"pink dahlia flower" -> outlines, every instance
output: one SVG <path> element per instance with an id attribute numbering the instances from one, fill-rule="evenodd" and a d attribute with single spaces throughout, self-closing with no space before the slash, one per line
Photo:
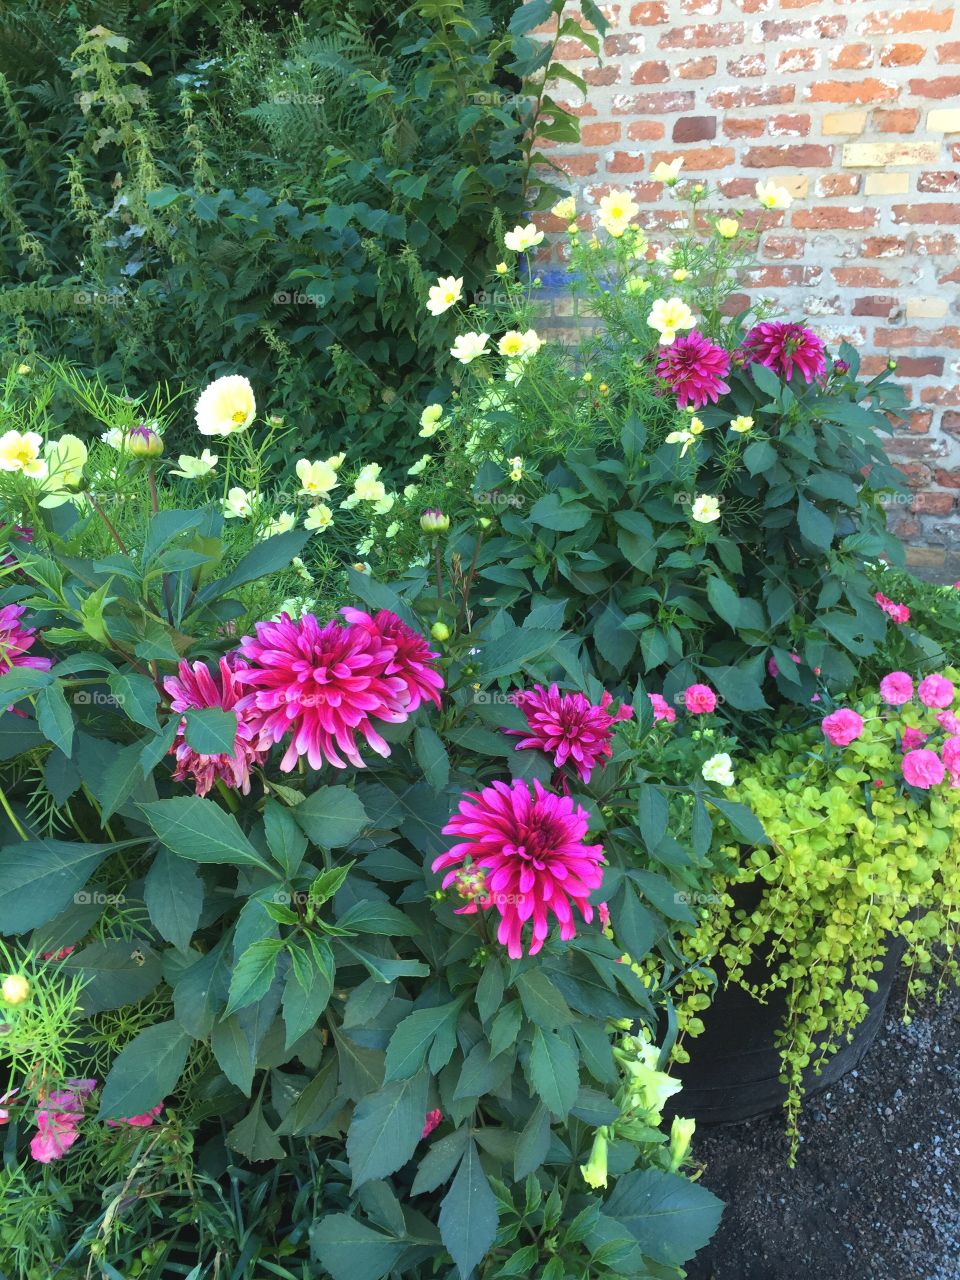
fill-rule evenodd
<path id="1" fill-rule="evenodd" d="M 917 691 L 920 700 L 926 707 L 944 709 L 952 704 L 955 694 L 955 688 L 951 681 L 939 674 L 932 674 L 925 677 L 920 683 Z"/>
<path id="2" fill-rule="evenodd" d="M 944 740 L 941 752 L 943 762 L 950 775 L 952 788 L 960 788 L 960 736 L 950 736 Z"/>
<path id="3" fill-rule="evenodd" d="M 902 770 L 904 778 L 910 785 L 926 790 L 943 781 L 946 770 L 943 762 L 935 751 L 927 749 L 909 751 L 902 759 Z"/>
<path id="4" fill-rule="evenodd" d="M 442 1121 L 443 1117 L 442 1109 L 433 1109 L 426 1114 L 423 1128 L 421 1136 L 421 1140 L 425 1139 L 430 1136 Z"/>
<path id="5" fill-rule="evenodd" d="M 558 919 L 563 940 L 575 937 L 574 905 L 587 923 L 594 917 L 588 895 L 602 885 L 602 846 L 583 844 L 590 820 L 587 811 L 570 797 L 553 794 L 534 781 L 532 796 L 526 782 L 518 779 L 509 783 L 497 781 L 477 793 L 464 793 L 457 811 L 443 828 L 443 833 L 460 837 L 460 842 L 433 861 L 433 871 L 447 870 L 442 886 L 452 883 L 463 860 L 486 869 L 487 896 L 457 909 L 461 915 L 495 907 L 501 917 L 497 937 L 512 959 L 523 956 L 522 931 L 528 919 L 533 925 L 528 954 L 537 955 L 548 935 L 550 914 Z"/>
<path id="6" fill-rule="evenodd" d="M 0 607 L 0 676 L 17 667 L 27 667 L 39 670 L 49 670 L 52 665 L 52 659 L 47 657 L 28 655 L 36 639 L 35 628 L 22 625 L 21 620 L 26 611 L 25 606 L 13 604 Z"/>
<path id="7" fill-rule="evenodd" d="M 685 690 L 683 695 L 685 707 L 690 714 L 699 715 L 713 712 L 717 704 L 717 696 L 711 688 L 704 684 L 693 684 Z"/>
<path id="8" fill-rule="evenodd" d="M 841 708 L 825 717 L 821 722 L 821 728 L 828 741 L 837 746 L 845 746 L 856 739 L 862 734 L 864 723 L 860 715 L 848 708 Z"/>
<path id="9" fill-rule="evenodd" d="M 257 723 L 236 706 L 244 695 L 236 675 L 247 665 L 232 655 L 220 658 L 217 676 L 213 675 L 204 662 L 189 663 L 181 660 L 177 675 L 166 677 L 163 683 L 174 711 L 183 712 L 194 709 L 217 708 L 237 713 L 237 729 L 232 753 L 201 754 L 188 744 L 185 735 L 186 720 L 182 718 L 169 753 L 175 756 L 177 763 L 173 778 L 178 781 L 194 780 L 197 796 L 205 796 L 219 777 L 228 785 L 249 794 L 251 767 L 266 758 L 267 750 L 259 748 Z"/>
<path id="10" fill-rule="evenodd" d="M 904 604 L 894 602 L 878 591 L 875 595 L 875 600 L 880 607 L 894 622 L 901 624 L 910 620 L 910 609 Z"/>
<path id="11" fill-rule="evenodd" d="M 798 323 L 773 321 L 757 324 L 746 335 L 740 349 L 746 364 L 755 362 L 769 368 L 789 382 L 794 372 L 798 370 L 808 384 L 825 373 L 826 368 L 825 349 L 822 340 L 809 329 Z"/>
<path id="12" fill-rule="evenodd" d="M 730 369 L 730 357 L 727 351 L 711 342 L 695 329 L 686 334 L 677 335 L 672 344 L 662 351 L 656 367 L 656 375 L 669 385 L 676 395 L 678 407 L 683 408 L 690 404 L 696 409 L 702 408 L 707 402 L 717 403 L 720 394 L 731 390 L 725 379 Z"/>
<path id="13" fill-rule="evenodd" d="M 350 624 L 361 627 L 378 636 L 384 642 L 395 647 L 395 655 L 387 667 L 385 674 L 401 676 L 406 683 L 410 696 L 407 712 L 411 715 L 423 702 L 430 701 L 440 708 L 440 691 L 444 686 L 443 678 L 433 665 L 440 655 L 431 649 L 425 637 L 413 630 L 395 614 L 387 610 L 381 610 L 374 616 L 348 606 L 340 611 Z"/>
<path id="14" fill-rule="evenodd" d="M 599 705 L 593 704 L 581 693 L 560 693 L 555 683 L 547 690 L 538 684 L 533 691 L 522 691 L 512 695 L 511 701 L 522 710 L 526 718 L 529 732 L 522 730 L 505 730 L 510 735 L 522 738 L 515 749 L 538 749 L 552 757 L 554 765 L 559 769 L 569 762 L 585 784 L 590 781 L 592 770 L 599 764 L 602 768 L 612 753 L 612 730 L 614 723 L 633 717 L 633 708 L 625 704 L 613 715 L 607 709 L 613 697 L 605 691 Z"/>
<path id="15" fill-rule="evenodd" d="M 647 696 L 651 703 L 653 709 L 654 721 L 664 720 L 669 723 L 673 723 L 676 719 L 676 710 L 668 704 L 661 694 L 652 693 Z"/>
<path id="16" fill-rule="evenodd" d="M 898 671 L 890 673 L 881 680 L 879 688 L 883 701 L 889 705 L 902 705 L 912 699 L 914 688 L 912 678 L 905 672 Z"/>
<path id="17" fill-rule="evenodd" d="M 256 637 L 243 637 L 239 648 L 250 665 L 235 672 L 235 679 L 250 690 L 237 706 L 242 715 L 253 719 L 258 727 L 260 748 L 292 736 L 279 767 L 290 772 L 304 754 L 313 768 L 318 769 L 326 762 L 337 768 L 364 767 L 357 745 L 358 733 L 380 756 L 389 757 L 390 748 L 371 722 L 401 723 L 408 718 L 411 695 L 408 678 L 397 671 L 397 645 L 386 642 L 375 626 L 341 625 L 334 620 L 321 627 L 314 615 L 307 613 L 294 622 L 285 612 L 279 620 L 256 623 Z"/>
<path id="18" fill-rule="evenodd" d="M 914 727 L 910 726 L 904 726 L 901 731 L 901 751 L 905 753 L 914 750 L 923 744 L 927 740 L 929 735 Z"/>

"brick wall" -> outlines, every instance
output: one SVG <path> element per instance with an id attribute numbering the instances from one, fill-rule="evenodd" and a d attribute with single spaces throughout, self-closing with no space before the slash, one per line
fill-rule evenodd
<path id="1" fill-rule="evenodd" d="M 602 65 L 575 39 L 561 42 L 562 59 L 591 85 L 587 102 L 567 101 L 583 123 L 580 145 L 553 149 L 587 209 L 612 187 L 628 188 L 643 208 L 640 219 L 652 237 L 672 219 L 669 195 L 648 177 L 657 162 L 683 155 L 685 175 L 703 176 L 717 189 L 716 208 L 751 204 L 756 180 L 774 178 L 796 197 L 790 210 L 764 216 L 759 266 L 746 283 L 751 290 L 775 297 L 833 343 L 844 337 L 862 351 L 864 372 L 877 373 L 892 355 L 915 409 L 898 428 L 889 452 L 908 475 L 914 498 L 893 508 L 891 521 L 909 545 L 910 563 L 926 577 L 960 579 L 960 188 L 960 15 L 957 0 L 917 0 L 893 6 L 881 0 L 644 0 L 602 6 L 611 26 L 603 43 Z"/>

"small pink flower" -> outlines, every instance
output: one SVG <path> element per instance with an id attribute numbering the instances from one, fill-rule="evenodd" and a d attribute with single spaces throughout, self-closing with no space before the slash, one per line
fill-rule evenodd
<path id="1" fill-rule="evenodd" d="M 951 711 L 944 710 L 937 713 L 935 718 L 938 724 L 950 734 L 960 734 L 960 718 Z"/>
<path id="2" fill-rule="evenodd" d="M 901 750 L 905 753 L 914 750 L 927 740 L 928 735 L 916 728 L 909 726 L 903 726 L 901 733 Z"/>
<path id="3" fill-rule="evenodd" d="M 837 746 L 845 746 L 856 739 L 862 734 L 864 723 L 860 715 L 848 708 L 841 708 L 823 718 L 821 725 L 822 730 L 828 741 Z"/>
<path id="4" fill-rule="evenodd" d="M 443 1117 L 442 1109 L 433 1109 L 426 1114 L 425 1120 L 421 1136 L 421 1140 L 426 1139 L 441 1124 Z"/>
<path id="5" fill-rule="evenodd" d="M 77 1140 L 79 1134 L 73 1113 L 63 1113 L 41 1108 L 36 1113 L 37 1134 L 32 1138 L 30 1145 L 31 1155 L 35 1161 L 46 1164 L 61 1158 Z"/>
<path id="6" fill-rule="evenodd" d="M 8 1122 L 9 1118 L 9 1110 L 6 1105 L 17 1095 L 18 1089 L 14 1088 L 3 1095 L 0 1099 L 0 1124 L 4 1124 Z"/>
<path id="7" fill-rule="evenodd" d="M 528 730 L 505 730 L 508 735 L 521 737 L 516 749 L 537 749 L 551 757 L 557 770 L 568 764 L 584 783 L 589 783 L 594 767 L 605 767 L 606 760 L 612 756 L 612 729 L 617 722 L 632 718 L 634 709 L 625 703 L 614 713 L 607 710 L 613 697 L 605 690 L 599 704 L 592 704 L 583 693 L 560 693 L 557 684 L 552 684 L 548 690 L 537 684 L 532 691 L 523 691 L 512 695 L 511 700 L 523 713 L 527 721 Z"/>
<path id="8" fill-rule="evenodd" d="M 768 659 L 767 666 L 768 673 L 771 678 L 776 678 L 779 674 L 779 668 L 774 657 L 772 656 Z"/>
<path id="9" fill-rule="evenodd" d="M 960 736 L 952 736 L 945 739 L 942 748 L 942 756 L 943 762 L 950 774 L 952 788 L 960 788 Z"/>
<path id="10" fill-rule="evenodd" d="M 922 703 L 927 707 L 946 708 L 953 702 L 955 691 L 954 685 L 942 675 L 932 674 L 924 678 L 918 686 L 918 695 Z"/>
<path id="11" fill-rule="evenodd" d="M 908 673 L 897 671 L 889 674 L 882 679 L 879 686 L 881 696 L 888 705 L 901 705 L 911 700 L 913 693 L 913 682 Z"/>
<path id="12" fill-rule="evenodd" d="M 651 703 L 653 709 L 654 721 L 664 720 L 672 724 L 676 719 L 676 712 L 674 708 L 670 706 L 660 694 L 652 693 L 647 695 Z"/>
<path id="13" fill-rule="evenodd" d="M 884 780 L 880 779 L 875 779 L 873 783 L 875 788 L 881 788 L 885 785 Z"/>
<path id="14" fill-rule="evenodd" d="M 52 658 L 37 656 L 31 656 L 27 653 L 37 641 L 36 628 L 22 625 L 22 618 L 26 611 L 25 605 L 9 604 L 0 608 L 0 676 L 15 667 L 26 667 L 38 670 L 49 670 L 52 665 Z"/>
<path id="15" fill-rule="evenodd" d="M 61 960 L 66 958 L 75 951 L 75 947 L 71 945 L 60 949 L 55 952 L 51 951 L 42 953 L 43 960 Z"/>
<path id="16" fill-rule="evenodd" d="M 598 918 L 601 928 L 605 929 L 609 927 L 611 918 L 609 908 L 606 902 L 597 903 Z"/>
<path id="17" fill-rule="evenodd" d="M 715 710 L 717 703 L 717 697 L 715 693 L 707 684 L 692 684 L 686 688 L 683 695 L 685 707 L 690 714 L 697 715 L 710 713 Z"/>
<path id="18" fill-rule="evenodd" d="M 107 1126 L 112 1128 L 124 1126 L 139 1127 L 147 1127 L 153 1124 L 154 1119 L 163 1111 L 163 1104 L 158 1104 L 145 1113 L 130 1117 L 118 1119 L 110 1119 L 106 1121 Z"/>
<path id="19" fill-rule="evenodd" d="M 926 790 L 943 781 L 946 772 L 944 764 L 936 752 L 928 749 L 909 751 L 902 759 L 902 771 L 905 779 L 910 785 Z"/>
<path id="20" fill-rule="evenodd" d="M 907 622 L 910 617 L 910 610 L 905 604 L 899 603 L 895 603 L 880 592 L 875 593 L 875 600 L 882 610 L 894 621 L 901 624 Z"/>
<path id="21" fill-rule="evenodd" d="M 232 752 L 200 754 L 186 740 L 186 718 L 181 719 L 168 754 L 174 756 L 177 762 L 173 777 L 176 782 L 192 781 L 198 796 L 204 797 L 220 778 L 228 786 L 249 794 L 251 768 L 266 758 L 267 750 L 259 745 L 257 723 L 238 705 L 244 692 L 237 681 L 237 673 L 247 665 L 235 653 L 220 658 L 218 666 L 212 672 L 205 662 L 197 661 L 192 665 L 184 660 L 179 663 L 177 674 L 164 677 L 163 684 L 174 712 L 214 708 L 233 712 L 238 717 Z"/>

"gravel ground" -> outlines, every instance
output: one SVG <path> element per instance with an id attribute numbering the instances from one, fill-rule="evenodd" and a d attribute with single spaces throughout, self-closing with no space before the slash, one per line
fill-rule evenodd
<path id="1" fill-rule="evenodd" d="M 702 1182 L 728 1204 L 716 1237 L 688 1267 L 689 1280 L 960 1280 L 960 991 L 949 989 L 938 1007 L 932 1000 L 917 1009 L 911 1026 L 900 1021 L 904 992 L 902 981 L 894 989 L 881 1033 L 858 1067 L 827 1092 L 809 1098 L 805 1106 L 796 1169 L 785 1164 L 788 1147 L 780 1114 L 736 1125 L 700 1129 L 693 1152 L 704 1167 Z"/>

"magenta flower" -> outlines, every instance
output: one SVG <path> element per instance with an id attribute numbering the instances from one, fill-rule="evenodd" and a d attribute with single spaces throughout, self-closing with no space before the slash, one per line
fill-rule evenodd
<path id="1" fill-rule="evenodd" d="M 928 749 L 912 750 L 904 755 L 902 761 L 902 770 L 904 778 L 910 785 L 926 790 L 943 781 L 946 772 L 944 764 L 936 752 Z"/>
<path id="2" fill-rule="evenodd" d="M 848 708 L 841 708 L 823 718 L 821 722 L 821 728 L 828 741 L 837 746 L 846 746 L 862 734 L 864 723 L 860 715 Z"/>
<path id="3" fill-rule="evenodd" d="M 137 1127 L 148 1127 L 152 1125 L 155 1118 L 160 1115 L 163 1110 L 163 1104 L 158 1104 L 142 1114 L 125 1118 L 106 1120 L 107 1126 L 115 1128 L 124 1126 Z"/>
<path id="4" fill-rule="evenodd" d="M 79 1136 L 78 1126 L 83 1117 L 84 1101 L 97 1085 L 96 1079 L 73 1079 L 68 1081 L 69 1088 L 51 1091 L 45 1100 L 46 1105 L 38 1109 L 35 1116 L 38 1131 L 31 1141 L 30 1147 L 33 1158 L 40 1163 L 49 1163 L 62 1157 L 76 1141 Z"/>
<path id="5" fill-rule="evenodd" d="M 386 642 L 376 626 L 341 625 L 335 620 L 321 627 L 314 615 L 306 613 L 296 622 L 283 613 L 279 620 L 256 623 L 256 637 L 243 637 L 239 647 L 249 666 L 235 670 L 235 679 L 251 691 L 238 703 L 238 711 L 257 725 L 261 748 L 291 736 L 280 766 L 283 771 L 291 771 L 303 755 L 316 770 L 326 762 L 337 768 L 364 767 L 357 745 L 357 734 L 382 757 L 390 756 L 390 748 L 371 722 L 401 723 L 408 718 L 411 699 L 410 678 L 399 671 L 398 646 Z"/>
<path id="6" fill-rule="evenodd" d="M 426 1114 L 423 1128 L 421 1136 L 421 1140 L 425 1139 L 430 1136 L 443 1120 L 443 1112 L 439 1109 L 433 1109 Z"/>
<path id="7" fill-rule="evenodd" d="M 744 339 L 740 349 L 745 364 L 756 362 L 769 368 L 789 382 L 794 372 L 798 370 L 808 384 L 825 373 L 826 365 L 824 344 L 818 336 L 801 324 L 776 321 L 759 323 L 751 329 Z"/>
<path id="8" fill-rule="evenodd" d="M 889 705 L 902 705 L 912 699 L 914 690 L 912 678 L 906 672 L 896 671 L 889 674 L 881 680 L 879 688 L 883 701 Z"/>
<path id="9" fill-rule="evenodd" d="M 943 762 L 950 775 L 952 788 L 960 788 L 960 736 L 950 736 L 944 740 L 941 753 Z"/>
<path id="10" fill-rule="evenodd" d="M 439 692 L 444 686 L 443 678 L 433 665 L 439 658 L 439 654 L 431 649 L 425 637 L 413 630 L 395 614 L 382 609 L 373 617 L 355 608 L 345 607 L 340 611 L 350 624 L 359 626 L 378 636 L 384 642 L 395 647 L 396 653 L 386 670 L 387 676 L 400 675 L 406 683 L 410 696 L 407 712 L 411 715 L 423 702 L 430 701 L 440 708 Z"/>
<path id="11" fill-rule="evenodd" d="M 695 329 L 686 334 L 678 334 L 671 345 L 662 351 L 656 367 L 656 374 L 669 385 L 676 395 L 678 407 L 683 408 L 690 403 L 697 410 L 708 402 L 717 403 L 720 394 L 730 391 L 729 385 L 724 380 L 730 369 L 730 357 L 727 351 L 711 342 Z"/>
<path id="12" fill-rule="evenodd" d="M 538 684 L 533 691 L 523 691 L 513 694 L 510 700 L 524 712 L 529 730 L 505 730 L 510 735 L 522 738 L 515 749 L 538 749 L 552 757 L 554 765 L 559 769 L 569 762 L 585 784 L 590 781 L 592 770 L 599 764 L 602 768 L 612 753 L 612 727 L 616 722 L 632 718 L 634 708 L 623 704 L 614 715 L 606 710 L 613 698 L 606 690 L 599 705 L 591 704 L 583 693 L 560 693 L 555 683 L 547 690 Z"/>
<path id="13" fill-rule="evenodd" d="M 683 695 L 685 707 L 690 714 L 699 715 L 713 712 L 717 704 L 717 694 L 706 684 L 693 684 L 685 690 Z"/>
<path id="14" fill-rule="evenodd" d="M 955 735 L 960 734 L 960 719 L 951 711 L 944 710 L 937 713 L 935 717 L 938 724 L 950 734 Z"/>
<path id="15" fill-rule="evenodd" d="M 914 750 L 923 744 L 927 740 L 929 735 L 914 727 L 910 726 L 903 726 L 901 730 L 901 751 L 905 753 Z"/>
<path id="16" fill-rule="evenodd" d="M 526 782 L 518 779 L 509 783 L 498 781 L 476 793 L 463 793 L 458 810 L 443 828 L 443 833 L 460 837 L 460 842 L 433 861 L 433 871 L 447 869 L 442 887 L 452 884 L 464 859 L 486 869 L 487 895 L 458 909 L 458 914 L 471 914 L 495 907 L 501 917 L 497 937 L 512 959 L 523 956 L 522 932 L 527 920 L 533 923 L 528 954 L 537 955 L 549 934 L 549 915 L 558 920 L 561 939 L 572 939 L 576 932 L 572 907 L 576 907 L 586 923 L 594 917 L 588 895 L 602 885 L 603 846 L 583 844 L 590 818 L 586 810 L 571 799 L 545 790 L 536 780 L 532 797 Z"/>
<path id="17" fill-rule="evenodd" d="M 651 703 L 655 722 L 662 720 L 672 723 L 676 720 L 676 710 L 668 704 L 661 694 L 653 693 L 649 693 L 648 697 Z"/>
<path id="18" fill-rule="evenodd" d="M 955 696 L 955 688 L 951 681 L 939 674 L 932 674 L 925 677 L 920 683 L 917 692 L 920 700 L 926 707 L 944 709 L 950 706 Z"/>
<path id="19" fill-rule="evenodd" d="M 259 747 L 257 722 L 236 706 L 244 695 L 235 675 L 247 665 L 233 655 L 220 658 L 217 676 L 213 675 L 204 662 L 189 663 L 181 660 L 177 675 L 166 677 L 163 683 L 175 712 L 213 707 L 236 712 L 238 721 L 233 752 L 202 755 L 187 743 L 185 735 L 186 719 L 181 719 L 170 753 L 176 757 L 177 765 L 173 776 L 176 781 L 194 780 L 197 796 L 205 796 L 219 777 L 229 786 L 249 794 L 251 768 L 265 759 L 268 749 Z"/>
<path id="20" fill-rule="evenodd" d="M 0 608 L 0 676 L 17 667 L 26 667 L 38 670 L 49 670 L 52 665 L 52 658 L 30 655 L 29 651 L 35 643 L 36 633 L 35 628 L 22 625 L 21 620 L 26 610 L 24 605 L 10 604 Z"/>
<path id="21" fill-rule="evenodd" d="M 875 600 L 880 607 L 891 619 L 899 624 L 909 621 L 910 615 L 910 609 L 904 604 L 894 602 L 878 591 L 875 595 Z"/>

